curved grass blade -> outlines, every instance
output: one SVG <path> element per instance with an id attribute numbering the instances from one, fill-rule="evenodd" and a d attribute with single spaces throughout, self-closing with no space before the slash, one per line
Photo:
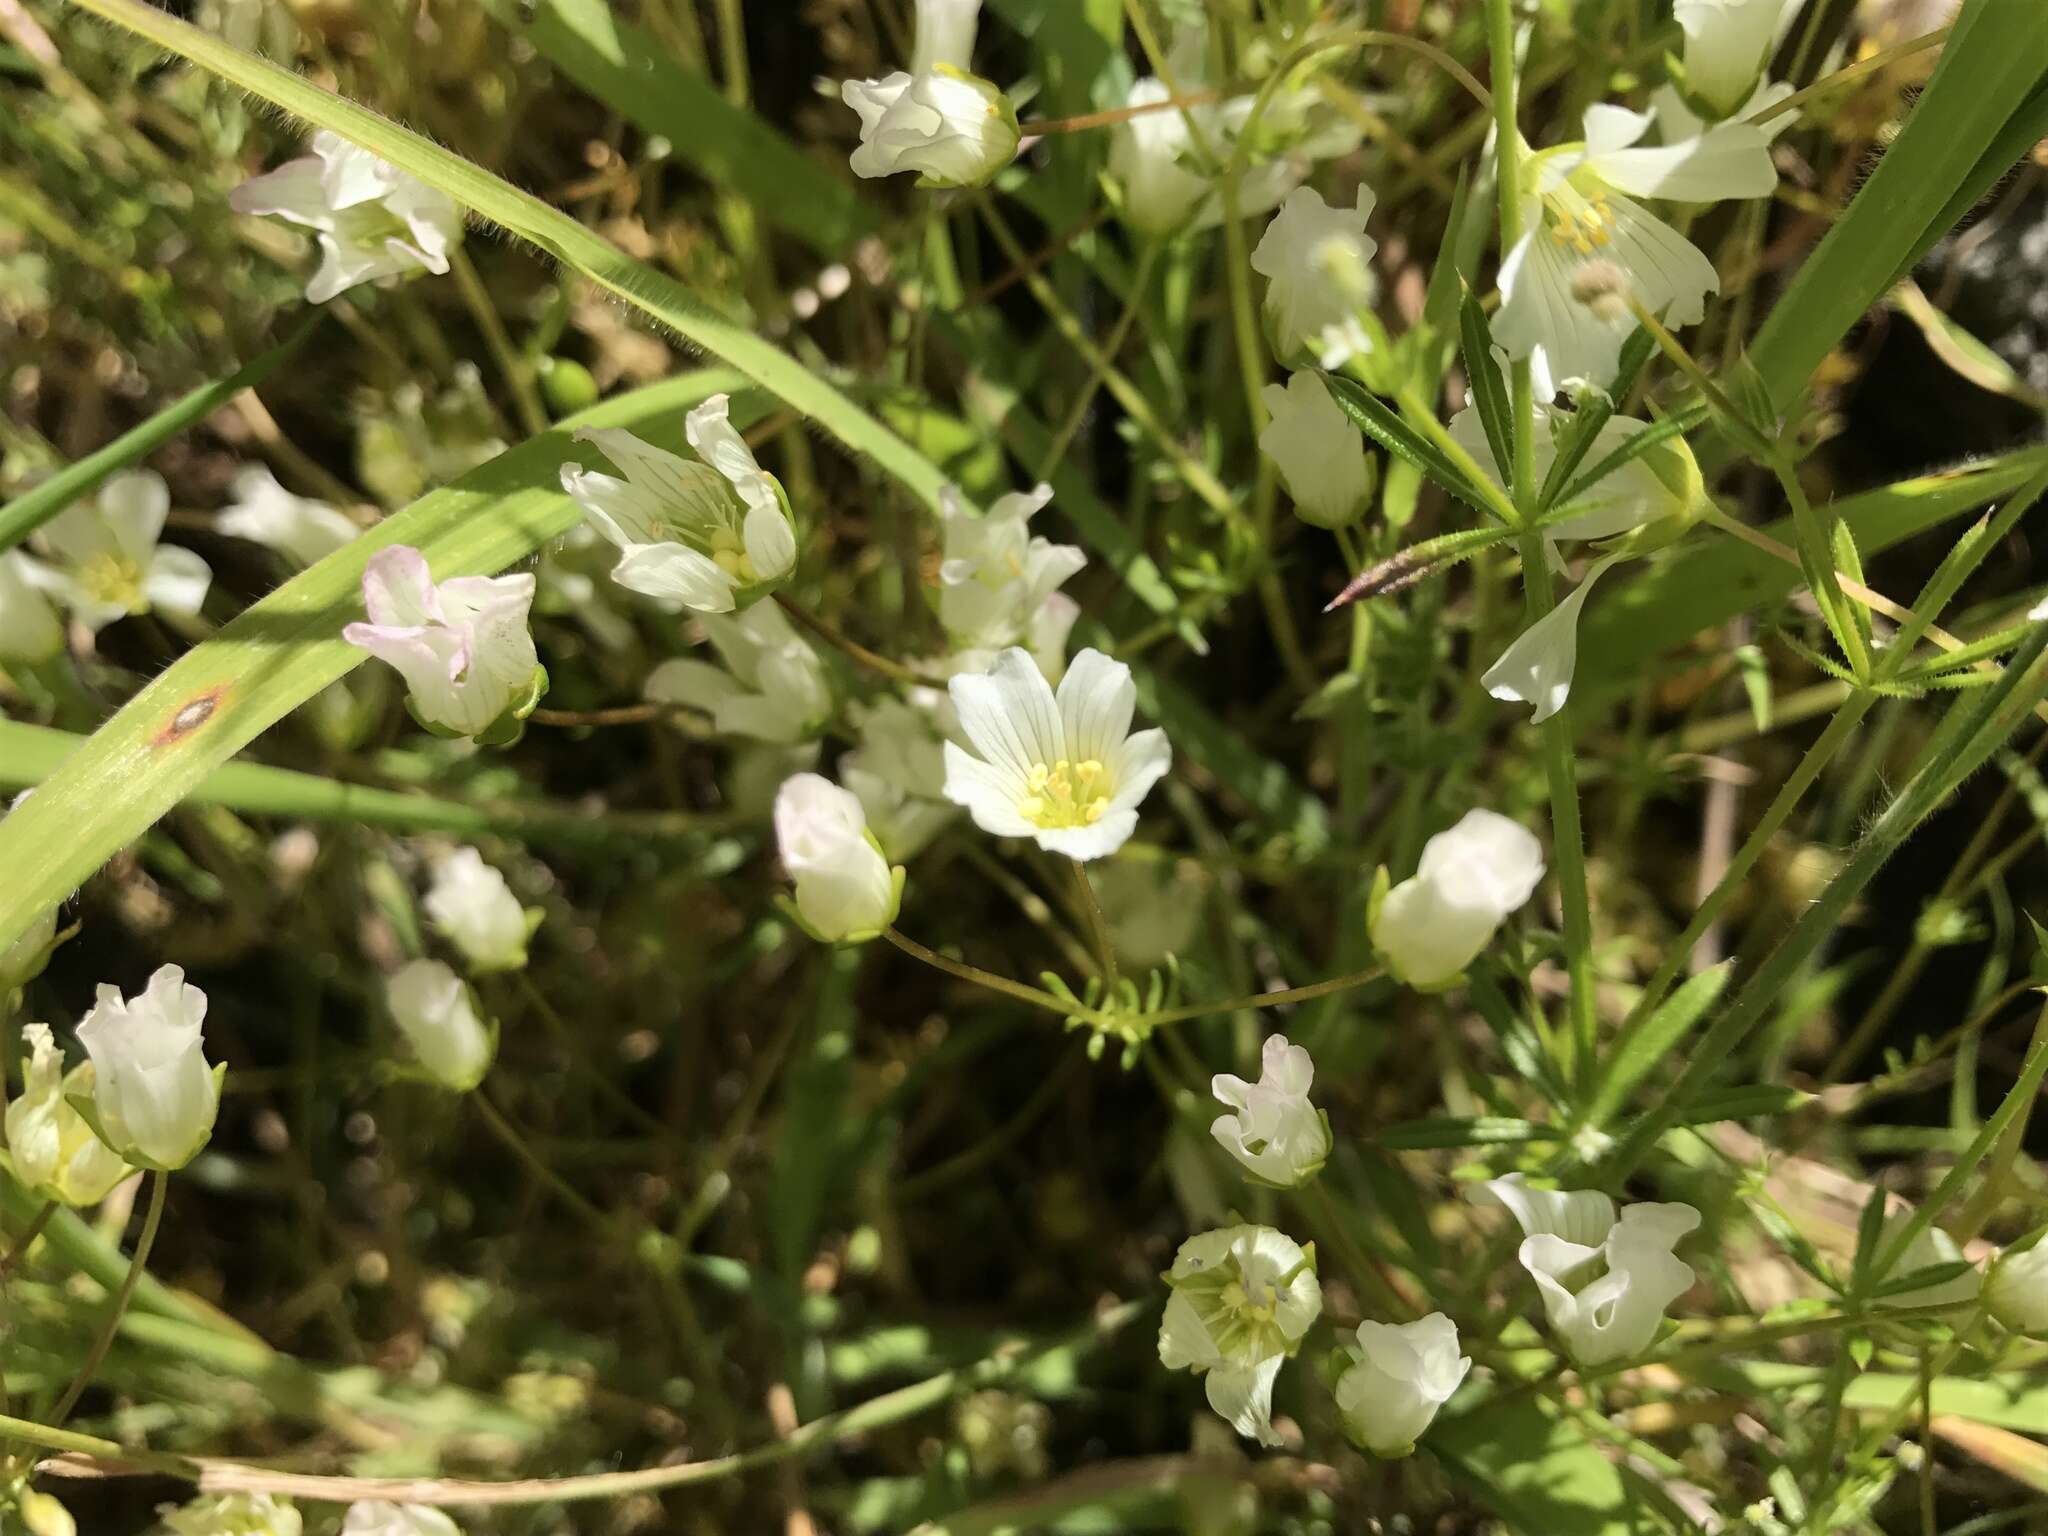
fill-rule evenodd
<path id="1" fill-rule="evenodd" d="M 1697 405 L 1677 412 L 1630 436 L 1627 441 L 1597 461 L 1592 468 L 1581 475 L 1557 498 L 1557 505 L 1568 506 L 1610 475 L 1657 444 L 1675 436 L 1681 436 L 1702 424 L 1710 413 L 1706 405 Z"/>
<path id="2" fill-rule="evenodd" d="M 1462 293 L 1459 310 L 1460 341 L 1468 387 L 1497 466 L 1511 466 L 1514 462 L 1513 430 L 1506 384 L 1493 357 L 1490 330 L 1486 315 L 1468 287 Z"/>
<path id="3" fill-rule="evenodd" d="M 339 134 L 446 194 L 471 211 L 545 251 L 596 284 L 732 367 L 892 475 L 934 512 L 944 476 L 935 466 L 831 384 L 770 343 L 718 316 L 672 279 L 630 258 L 578 221 L 409 129 L 137 0 L 70 0 L 74 5 L 114 23 L 296 116 Z"/>
<path id="4" fill-rule="evenodd" d="M 12 547 L 67 506 L 89 494 L 114 473 L 133 465 L 166 441 L 212 414 L 244 390 L 253 387 L 293 355 L 327 317 L 317 311 L 283 342 L 259 356 L 225 379 L 202 385 L 105 446 L 70 465 L 0 508 L 0 552 Z"/>
<path id="5" fill-rule="evenodd" d="M 559 485 L 560 464 L 586 454 L 570 436 L 576 425 L 625 426 L 679 448 L 681 412 L 708 396 L 743 384 L 732 373 L 717 369 L 681 376 L 604 403 L 505 453 L 380 523 L 256 603 L 157 677 L 67 759 L 38 791 L 0 821 L 0 948 L 6 946 L 270 725 L 367 658 L 340 637 L 343 624 L 361 615 L 361 572 L 374 552 L 400 543 L 423 551 L 436 577 L 500 571 L 565 533 L 581 514 Z M 744 428 L 750 413 L 735 401 L 735 422 Z"/>

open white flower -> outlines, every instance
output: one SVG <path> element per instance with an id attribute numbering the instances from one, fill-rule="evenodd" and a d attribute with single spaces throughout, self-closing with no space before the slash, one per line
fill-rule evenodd
<path id="1" fill-rule="evenodd" d="M 1212 1095 L 1236 1113 L 1219 1116 L 1210 1127 L 1216 1140 L 1259 1180 L 1277 1187 L 1296 1187 L 1314 1178 L 1325 1163 L 1332 1143 L 1326 1116 L 1308 1100 L 1314 1066 L 1308 1050 L 1291 1044 L 1283 1035 L 1270 1036 L 1263 1045 L 1261 1079 L 1255 1084 L 1225 1073 L 1212 1077 Z"/>
<path id="2" fill-rule="evenodd" d="M 1600 480 L 1569 504 L 1574 515 L 1545 527 L 1544 535 L 1552 541 L 1604 539 L 1671 520 L 1688 521 L 1702 505 L 1704 491 L 1696 460 L 1682 438 L 1668 438 L 1651 446 Z M 1535 482 L 1542 485 L 1556 460 L 1559 439 L 1570 429 L 1574 413 L 1539 402 L 1535 409 L 1531 442 Z M 1450 433 L 1499 487 L 1506 488 L 1506 479 L 1494 456 L 1477 409 L 1469 406 L 1452 417 Z M 1616 415 L 1603 424 L 1575 473 L 1585 473 L 1651 425 L 1639 419 Z"/>
<path id="3" fill-rule="evenodd" d="M 1322 1311 L 1322 1296 L 1312 1253 L 1269 1226 L 1241 1225 L 1193 1236 L 1182 1245 L 1165 1279 L 1171 1289 L 1158 1340 L 1159 1359 L 1169 1369 L 1188 1369 L 1203 1377 L 1209 1405 L 1240 1434 L 1271 1446 L 1280 1443 L 1271 1425 L 1271 1393 L 1280 1368 L 1297 1351 L 1306 1332 Z"/>
<path id="4" fill-rule="evenodd" d="M 0 552 L 0 662 L 37 663 L 48 659 L 61 649 L 64 639 L 63 626 L 54 608 L 38 587 L 34 567 L 28 557 L 13 550 Z"/>
<path id="5" fill-rule="evenodd" d="M 1410 986 L 1439 986 L 1458 975 L 1489 943 L 1502 921 L 1531 897 L 1544 872 L 1541 846 L 1533 835 L 1510 819 L 1483 809 L 1473 809 L 1454 826 L 1431 837 L 1424 846 L 1415 876 L 1391 888 L 1378 902 L 1371 918 L 1371 941 L 1392 973 Z"/>
<path id="6" fill-rule="evenodd" d="M 266 466 L 248 464 L 237 471 L 230 485 L 234 500 L 220 513 L 215 525 L 220 533 L 262 544 L 301 566 L 310 566 L 351 541 L 360 530 L 351 520 L 325 501 L 295 495 L 284 488 Z"/>
<path id="7" fill-rule="evenodd" d="M 1262 393 L 1270 418 L 1258 441 L 1262 452 L 1273 460 L 1302 520 L 1332 530 L 1347 525 L 1364 515 L 1372 486 L 1362 435 L 1337 404 L 1319 373 L 1299 370 L 1291 375 L 1285 387 L 1268 383 Z"/>
<path id="8" fill-rule="evenodd" d="M 46 591 L 92 631 L 127 616 L 157 611 L 188 618 L 199 613 L 212 576 L 208 565 L 194 552 L 157 542 L 169 513 L 169 490 L 162 478 L 151 470 L 134 470 L 110 476 L 93 501 L 75 503 L 36 531 L 31 541 L 49 563 L 24 562 L 15 572 Z"/>
<path id="9" fill-rule="evenodd" d="M 849 160 L 854 173 L 866 179 L 907 171 L 919 173 L 923 185 L 942 187 L 982 186 L 1014 157 L 1020 136 L 1013 105 L 1000 89 L 969 71 L 981 0 L 917 0 L 916 43 L 911 72 L 897 71 L 879 79 L 841 82 L 842 100 L 860 116 L 860 144 Z"/>
<path id="10" fill-rule="evenodd" d="M 1576 379 L 1605 387 L 1618 370 L 1620 349 L 1637 324 L 1626 304 L 1587 301 L 1591 291 L 1606 292 L 1618 280 L 1645 309 L 1676 330 L 1702 319 L 1706 294 L 1719 291 L 1719 279 L 1710 261 L 1684 237 L 1633 200 L 1638 196 L 1698 203 L 1769 195 L 1777 180 L 1766 133 L 1741 122 L 1723 123 L 1693 137 L 1658 147 L 1639 147 L 1652 116 L 1601 103 L 1586 110 L 1583 141 L 1545 150 L 1526 161 L 1523 209 L 1526 232 L 1503 262 L 1499 279 L 1502 301 L 1492 334 L 1511 357 L 1531 360 L 1541 397 Z M 1601 281 L 1590 284 L 1587 269 L 1595 269 Z"/>
<path id="11" fill-rule="evenodd" d="M 382 1501 L 363 1501 L 351 1505 L 345 1516 L 340 1536 L 461 1536 L 459 1528 L 445 1512 L 431 1506 L 399 1504 Z"/>
<path id="12" fill-rule="evenodd" d="M 1872 1299 L 1874 1305 L 1898 1310 L 1947 1306 L 1975 1300 L 1983 1284 L 1983 1276 L 1974 1266 L 1941 1281 Z M 1932 1223 L 1921 1230 L 1880 1279 L 1887 1282 L 1905 1279 L 1920 1271 L 1961 1262 L 1965 1259 L 1953 1236 Z M 1912 1219 L 1912 1210 L 1903 1208 L 1888 1213 L 1881 1225 L 1876 1250 L 1881 1256 Z"/>
<path id="13" fill-rule="evenodd" d="M 612 578 L 628 590 L 708 614 L 727 612 L 787 577 L 797 561 L 795 532 L 778 481 L 762 470 L 729 418 L 729 396 L 712 396 L 686 416 L 686 435 L 698 458 L 688 460 L 619 429 L 581 428 L 575 436 L 596 445 L 622 474 L 622 479 L 565 462 L 560 482 L 593 523 L 621 552 Z"/>
<path id="14" fill-rule="evenodd" d="M 1376 196 L 1361 184 L 1353 209 L 1333 208 L 1312 188 L 1298 187 L 1288 194 L 1251 256 L 1251 268 L 1269 280 L 1264 309 L 1273 332 L 1275 350 L 1284 361 L 1306 348 L 1325 368 L 1333 370 L 1370 347 L 1359 315 L 1371 302 L 1373 281 L 1370 264 L 1378 243 L 1364 231 Z"/>
<path id="15" fill-rule="evenodd" d="M 1395 1457 L 1409 1454 L 1441 1408 L 1462 1384 L 1473 1362 L 1460 1354 L 1456 1325 L 1443 1313 L 1434 1313 L 1400 1326 L 1368 1321 L 1359 1324 L 1354 1362 L 1337 1380 L 1333 1394 L 1351 1437 L 1376 1455 Z"/>
<path id="16" fill-rule="evenodd" d="M 172 1171 L 187 1164 L 209 1140 L 217 1113 L 223 1069 L 210 1068 L 203 1055 L 202 1031 L 208 1001 L 203 991 L 185 982 L 182 968 L 168 964 L 153 974 L 145 990 L 130 1001 L 114 985 L 100 985 L 96 1004 L 76 1031 L 93 1068 L 90 1100 L 102 1140 L 131 1164 Z"/>
<path id="17" fill-rule="evenodd" d="M 787 779 L 775 799 L 775 822 L 780 858 L 794 880 L 796 910 L 816 937 L 829 942 L 858 942 L 875 936 L 894 921 L 900 903 L 901 869 L 892 869 L 867 828 L 861 802 L 855 795 L 816 774 L 802 773 Z"/>
<path id="18" fill-rule="evenodd" d="M 394 667 L 406 680 L 413 712 L 422 723 L 460 736 L 478 736 L 536 697 L 538 661 L 527 621 L 536 583 L 531 573 L 499 577 L 457 577 L 435 584 L 425 557 L 415 547 L 395 545 L 372 554 L 364 569 L 362 589 L 368 621 L 345 625 L 342 637 Z"/>
<path id="19" fill-rule="evenodd" d="M 83 1063 L 65 1072 L 63 1056 L 46 1024 L 26 1024 L 21 1037 L 29 1049 L 22 1094 L 7 1105 L 4 1119 L 7 1145 L 16 1178 L 37 1195 L 76 1207 L 96 1204 L 131 1171 L 127 1163 L 99 1139 L 68 1098 L 72 1095 L 90 1099 L 95 1071 Z"/>
<path id="20" fill-rule="evenodd" d="M 1030 838 L 1049 851 L 1088 861 L 1115 852 L 1135 831 L 1138 805 L 1171 763 L 1165 732 L 1155 729 L 1129 734 L 1136 690 L 1128 666 L 1089 648 L 1075 658 L 1055 693 L 1028 652 L 1013 647 L 1002 652 L 985 675 L 953 677 L 948 689 L 972 753 L 949 741 L 945 744 L 946 798 L 965 807 L 979 828 L 995 836 Z"/>
<path id="21" fill-rule="evenodd" d="M 477 849 L 462 846 L 440 860 L 423 903 L 429 919 L 463 956 L 472 974 L 521 969 L 527 962 L 527 946 L 539 914 L 523 909 L 502 873 L 484 861 Z"/>
<path id="22" fill-rule="evenodd" d="M 1582 608 L 1599 578 L 1623 557 L 1614 554 L 1594 563 L 1573 590 L 1548 613 L 1524 630 L 1481 677 L 1481 683 L 1495 699 L 1533 704 L 1532 722 L 1541 723 L 1555 714 L 1569 699 L 1577 658 L 1577 634 Z M 1533 578 L 1547 581 L 1547 572 Z"/>
<path id="23" fill-rule="evenodd" d="M 479 1084 L 491 1065 L 494 1049 L 492 1034 L 479 1018 L 468 986 L 450 967 L 436 959 L 414 959 L 388 978 L 385 985 L 386 1004 L 423 1068 L 444 1086 L 459 1092 L 469 1091 Z"/>
<path id="24" fill-rule="evenodd" d="M 774 602 L 761 602 L 735 615 L 705 614 L 700 619 L 708 639 L 724 663 L 723 668 L 694 658 L 675 658 L 658 665 L 648 677 L 644 691 L 649 699 L 679 705 L 709 714 L 717 731 L 786 746 L 815 739 L 833 714 L 833 699 L 828 675 L 821 659 Z"/>
<path id="25" fill-rule="evenodd" d="M 314 231 L 323 260 L 305 289 L 308 302 L 323 303 L 353 286 L 418 271 L 440 274 L 449 271 L 449 252 L 462 241 L 463 213 L 452 199 L 332 132 L 318 129 L 309 141 L 312 153 L 240 185 L 229 196 L 230 207 L 243 214 L 274 215 Z"/>
<path id="26" fill-rule="evenodd" d="M 1799 0 L 1677 0 L 1675 0 L 1673 14 L 1685 37 L 1682 58 L 1687 89 L 1695 98 L 1717 109 L 1724 116 L 1732 115 L 1756 87 L 1787 12 L 1798 10 Z"/>
<path id="27" fill-rule="evenodd" d="M 1079 546 L 1058 544 L 1028 533 L 1028 521 L 1051 500 L 1051 488 L 1042 484 L 1029 492 L 1012 492 L 998 498 L 986 513 L 977 515 L 965 505 L 954 486 L 941 489 L 942 561 L 939 570 L 938 617 L 955 644 L 962 649 L 993 649 L 1025 643 L 1056 589 L 1087 564 Z"/>
<path id="28" fill-rule="evenodd" d="M 871 827 L 887 858 L 900 863 L 921 850 L 959 811 L 945 799 L 944 738 L 937 715 L 945 696 L 926 690 L 914 690 L 910 699 L 884 698 L 862 712 L 859 719 L 859 746 L 839 759 L 839 780 L 858 797 Z"/>
<path id="29" fill-rule="evenodd" d="M 2048 1242 L 2040 1242 L 2023 1251 L 2006 1253 L 1993 1264 L 1982 1291 L 1990 1313 L 2014 1331 L 2036 1335 L 2048 1333 Z"/>
<path id="30" fill-rule="evenodd" d="M 1700 1224 L 1700 1212 L 1685 1203 L 1635 1203 L 1617 1210 L 1611 1200 L 1594 1190 L 1564 1194 L 1530 1189 L 1518 1173 L 1486 1183 L 1473 1193 L 1478 1202 L 1508 1208 L 1526 1235 L 1517 1256 L 1538 1285 L 1551 1326 L 1579 1366 L 1595 1366 L 1644 1351 L 1654 1341 L 1668 1306 L 1693 1284 L 1694 1272 L 1671 1252 L 1677 1242 Z"/>

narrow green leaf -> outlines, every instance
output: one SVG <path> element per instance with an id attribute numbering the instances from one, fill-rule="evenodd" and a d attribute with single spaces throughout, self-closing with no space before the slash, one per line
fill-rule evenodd
<path id="1" fill-rule="evenodd" d="M 1792 1112 L 1813 1100 L 1814 1095 L 1786 1085 L 1759 1084 L 1711 1091 L 1699 1095 L 1681 1114 L 1677 1123 L 1697 1125 L 1778 1115 Z"/>
<path id="2" fill-rule="evenodd" d="M 1538 514 L 1551 511 L 1599 435 L 1632 390 L 1637 377 L 1657 348 L 1651 334 L 1639 326 L 1622 346 L 1617 376 L 1607 392 L 1591 392 L 1579 407 L 1557 445 L 1557 453 L 1541 487 L 1538 502 Z"/>
<path id="3" fill-rule="evenodd" d="M 1558 1127 L 1510 1117 L 1467 1117 L 1447 1116 L 1418 1120 L 1389 1127 L 1370 1139 L 1388 1151 L 1438 1149 L 1557 1140 L 1561 1132 Z"/>
<path id="4" fill-rule="evenodd" d="M 1587 1124 L 1601 1125 L 1626 1102 L 1628 1094 L 1681 1042 L 1718 999 L 1732 973 L 1732 959 L 1694 975 L 1668 997 L 1634 1032 L 1617 1042 L 1613 1054 L 1603 1068 L 1586 1115 Z"/>
<path id="5" fill-rule="evenodd" d="M 1707 407 L 1701 405 L 1679 411 L 1631 435 L 1625 442 L 1595 462 L 1594 466 L 1578 477 L 1557 499 L 1557 506 L 1569 506 L 1607 477 L 1651 448 L 1669 439 L 1682 436 L 1698 427 L 1707 418 Z"/>
<path id="6" fill-rule="evenodd" d="M 1426 439 L 1376 396 L 1355 381 L 1336 374 L 1323 375 L 1334 399 L 1359 428 L 1390 453 L 1404 460 L 1448 492 L 1477 510 L 1491 512 L 1488 501 L 1432 442 Z"/>
<path id="7" fill-rule="evenodd" d="M 1506 384 L 1493 357 L 1490 331 L 1485 313 L 1468 287 L 1462 294 L 1459 309 L 1460 338 L 1468 389 L 1497 466 L 1511 466 L 1514 462 L 1514 436 Z"/>
<path id="8" fill-rule="evenodd" d="M 198 387 L 105 446 L 70 465 L 0 509 L 0 552 L 19 544 L 28 534 L 72 503 L 92 493 L 107 477 L 134 465 L 167 440 L 211 415 L 241 392 L 258 384 L 299 349 L 326 317 L 317 312 L 305 320 L 286 340 L 224 379 Z"/>
<path id="9" fill-rule="evenodd" d="M 73 5 L 101 16 L 286 111 L 349 139 L 564 263 L 616 297 L 731 365 L 858 454 L 870 457 L 935 512 L 944 478 L 938 469 L 822 377 L 773 345 L 716 315 L 677 282 L 628 256 L 571 217 L 423 137 L 263 59 L 241 52 L 211 34 L 137 0 L 70 0 Z"/>
<path id="10" fill-rule="evenodd" d="M 397 513 L 265 597 L 160 674 L 60 766 L 39 791 L 0 820 L 0 868 L 20 874 L 0 884 L 0 946 L 10 943 L 237 752 L 285 714 L 367 658 L 340 637 L 342 625 L 361 614 L 360 579 L 371 554 L 400 543 L 423 551 L 436 576 L 494 572 L 528 556 L 575 525 L 580 513 L 558 483 L 561 463 L 588 454 L 570 436 L 576 425 L 625 426 L 680 448 L 682 412 L 704 397 L 742 384 L 731 372 L 707 371 L 680 376 L 609 401 L 503 454 Z M 735 422 L 743 426 L 757 412 L 735 400 Z"/>

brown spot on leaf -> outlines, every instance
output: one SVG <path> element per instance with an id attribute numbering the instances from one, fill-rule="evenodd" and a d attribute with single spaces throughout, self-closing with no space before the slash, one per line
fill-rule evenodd
<path id="1" fill-rule="evenodd" d="M 167 725 L 153 740 L 152 745 L 159 748 L 173 744 L 195 731 L 214 715 L 225 690 L 224 686 L 214 688 L 189 700 L 178 708 Z"/>

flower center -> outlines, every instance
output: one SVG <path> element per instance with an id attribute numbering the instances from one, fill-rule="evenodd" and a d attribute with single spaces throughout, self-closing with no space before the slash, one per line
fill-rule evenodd
<path id="1" fill-rule="evenodd" d="M 1042 762 L 1033 766 L 1027 777 L 1028 792 L 1017 801 L 1017 812 L 1039 827 L 1053 830 L 1092 825 L 1110 808 L 1102 762 L 1092 759 L 1076 764 L 1062 758 L 1049 767 Z"/>
<path id="2" fill-rule="evenodd" d="M 728 527 L 719 527 L 712 532 L 709 539 L 709 556 L 719 568 L 742 583 L 753 583 L 759 579 L 756 569 L 746 553 L 739 535 Z"/>
<path id="3" fill-rule="evenodd" d="M 1224 1307 L 1241 1321 L 1252 1327 L 1272 1323 L 1277 1305 L 1277 1292 L 1270 1283 L 1257 1285 L 1250 1292 L 1240 1281 L 1232 1281 L 1222 1291 L 1220 1299 Z"/>
<path id="4" fill-rule="evenodd" d="M 1590 199 L 1567 187 L 1545 198 L 1543 206 L 1550 237 L 1557 246 L 1573 248 L 1580 256 L 1589 256 L 1611 244 L 1618 221 L 1604 193 L 1596 192 Z"/>
<path id="5" fill-rule="evenodd" d="M 135 562 L 115 553 L 104 552 L 90 557 L 75 573 L 80 584 L 96 601 L 122 607 L 133 613 L 141 613 L 148 607 L 142 591 L 142 570 Z"/>

